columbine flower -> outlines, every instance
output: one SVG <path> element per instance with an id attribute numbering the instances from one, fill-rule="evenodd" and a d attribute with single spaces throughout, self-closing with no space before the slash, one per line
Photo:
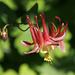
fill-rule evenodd
<path id="1" fill-rule="evenodd" d="M 35 52 L 39 52 L 39 49 L 41 53 L 45 53 L 46 54 L 46 58 L 45 56 L 44 60 L 49 61 L 50 61 L 53 59 L 49 56 L 49 52 L 48 47 L 51 51 L 51 49 L 54 49 L 52 45 L 58 45 L 57 42 L 52 41 L 54 40 L 51 40 L 46 26 L 45 21 L 45 17 L 43 13 L 42 12 L 42 16 L 40 13 L 40 17 L 42 18 L 43 28 L 43 36 L 39 28 L 37 20 L 37 16 L 35 16 L 36 23 L 37 27 L 37 30 L 31 21 L 28 15 L 25 17 L 27 17 L 27 21 L 29 25 L 31 34 L 33 41 L 33 43 L 25 41 L 21 41 L 21 42 L 24 46 L 28 47 L 34 44 L 34 49 L 31 51 L 27 53 L 28 52 L 23 52 L 26 54 L 34 53 Z"/>
<path id="2" fill-rule="evenodd" d="M 62 23 L 62 25 L 61 25 L 61 19 L 59 17 L 55 16 L 52 23 L 52 27 L 50 28 L 49 23 L 48 26 L 49 26 L 49 34 L 50 34 L 50 39 L 51 39 L 59 43 L 59 46 L 58 46 L 62 52 L 65 52 L 65 45 L 64 45 L 63 39 L 65 38 L 65 35 L 66 35 L 66 29 L 67 29 L 68 24 L 66 20 L 66 25 L 65 28 L 62 30 L 63 27 L 64 26 L 64 23 Z M 55 20 L 55 18 L 59 20 L 59 27 L 56 29 L 55 25 L 54 25 L 54 20 Z M 57 46 L 54 46 L 54 48 Z M 62 30 L 62 31 L 61 30 Z"/>

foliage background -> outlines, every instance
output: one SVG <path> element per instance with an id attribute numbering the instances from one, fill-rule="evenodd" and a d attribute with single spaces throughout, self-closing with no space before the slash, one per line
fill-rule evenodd
<path id="1" fill-rule="evenodd" d="M 33 23 L 35 24 L 34 16 L 37 15 L 38 15 L 38 19 L 41 31 L 42 31 L 41 17 L 40 19 L 39 14 L 43 12 L 44 12 L 46 20 L 46 22 L 50 20 L 51 22 L 54 16 L 59 16 L 61 18 L 62 22 L 65 22 L 66 18 L 68 21 L 68 28 L 65 39 L 64 40 L 66 47 L 66 53 L 63 53 L 57 48 L 49 54 L 53 57 L 54 60 L 52 61 L 53 63 L 53 65 L 49 64 L 51 63 L 45 62 L 43 60 L 43 56 L 45 55 L 39 54 L 35 54 L 37 53 L 26 55 L 23 54 L 25 53 L 23 52 L 28 51 L 33 49 L 33 46 L 29 47 L 31 48 L 27 48 L 23 46 L 22 47 L 20 40 L 23 40 L 32 41 L 31 35 L 29 30 L 25 32 L 22 31 L 16 27 L 11 27 L 13 26 L 8 27 L 8 31 L 9 37 L 6 43 L 5 44 L 1 38 L 0 39 L 0 75 L 75 75 L 75 42 L 75 23 L 75 0 L 0 0 L 0 28 L 4 28 L 2 27 L 6 24 L 11 24 L 15 25 L 17 23 L 26 23 L 26 17 L 24 17 L 28 14 Z M 24 30 L 29 26 L 26 24 L 20 24 L 20 27 Z M 58 22 L 58 20 L 55 21 L 56 25 L 60 24 Z"/>

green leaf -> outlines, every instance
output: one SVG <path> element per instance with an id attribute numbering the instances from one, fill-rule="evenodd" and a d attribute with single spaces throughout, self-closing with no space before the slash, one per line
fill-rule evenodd
<path id="1" fill-rule="evenodd" d="M 21 40 L 26 41 L 33 42 L 32 39 L 31 35 L 30 30 L 28 30 L 24 32 L 18 29 L 14 28 L 14 31 L 10 34 L 14 37 L 17 37 L 15 39 L 14 46 L 18 51 L 20 54 L 24 54 L 24 52 L 29 51 L 31 49 L 32 49 L 33 46 L 29 47 L 26 47 L 21 44 Z M 27 25 L 22 25 L 21 27 L 23 30 L 27 28 L 29 26 Z"/>
<path id="2" fill-rule="evenodd" d="M 4 73 L 2 66 L 0 64 L 0 75 L 3 75 L 3 71 Z"/>
<path id="3" fill-rule="evenodd" d="M 4 56 L 4 51 L 3 53 L 2 49 L 0 49 L 0 62 L 2 60 Z"/>
<path id="4" fill-rule="evenodd" d="M 2 74 L 4 75 L 18 75 L 16 71 L 12 69 L 9 69 Z"/>
<path id="5" fill-rule="evenodd" d="M 64 72 L 53 67 L 48 63 L 44 63 L 40 66 L 36 66 L 36 70 L 38 71 L 40 75 L 66 75 Z"/>
<path id="6" fill-rule="evenodd" d="M 21 19 L 22 24 L 23 23 L 24 23 L 28 22 L 26 20 L 26 15 L 28 15 L 32 21 L 32 23 L 35 22 L 35 15 L 37 15 L 38 8 L 38 4 L 37 3 L 27 12 L 26 13 Z"/>
<path id="7" fill-rule="evenodd" d="M 17 7 L 14 1 L 15 0 L 0 0 L 2 2 L 8 6 L 10 8 L 14 10 L 18 8 Z"/>
<path id="8" fill-rule="evenodd" d="M 35 73 L 32 69 L 31 70 L 27 64 L 22 64 L 19 69 L 19 75 L 36 75 L 36 71 Z"/>
<path id="9" fill-rule="evenodd" d="M 75 75 L 75 73 L 71 71 L 70 71 L 65 75 Z"/>
<path id="10" fill-rule="evenodd" d="M 16 23 L 17 16 L 16 15 L 8 6 L 1 2 L 0 3 L 0 15 L 1 19 L 5 22 L 3 23 L 7 23 L 5 24 L 9 23 L 7 24 Z"/>
<path id="11" fill-rule="evenodd" d="M 4 57 L 4 53 L 8 53 L 6 54 L 10 53 L 11 50 L 10 47 L 9 39 L 6 40 L 8 41 L 4 42 L 1 38 L 0 43 L 0 61 L 2 61 Z"/>

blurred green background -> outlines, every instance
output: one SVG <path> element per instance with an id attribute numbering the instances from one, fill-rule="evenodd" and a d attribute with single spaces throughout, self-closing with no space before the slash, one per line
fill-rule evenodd
<path id="1" fill-rule="evenodd" d="M 0 0 L 0 28 L 4 28 L 2 27 L 6 24 L 11 24 L 15 25 L 17 23 L 26 23 L 26 15 L 28 14 L 33 23 L 35 24 L 35 21 L 34 16 L 37 15 L 38 15 L 38 20 L 41 31 L 42 31 L 41 17 L 40 19 L 39 14 L 43 12 L 44 12 L 46 20 L 46 24 L 48 20 L 52 21 L 53 17 L 58 16 L 61 18 L 62 22 L 66 23 L 65 21 L 67 18 L 68 22 L 68 28 L 66 34 L 66 36 L 64 40 L 66 48 L 66 53 L 61 52 L 58 48 L 57 48 L 49 54 L 53 57 L 53 65 L 47 62 L 44 62 L 43 58 L 44 56 L 43 54 L 39 54 L 35 53 L 27 55 L 24 55 L 24 52 L 29 51 L 33 49 L 33 46 L 32 46 L 28 48 L 24 47 L 21 43 L 20 40 L 32 41 L 31 34 L 30 36 L 30 32 L 28 29 L 26 32 L 22 31 L 16 27 L 11 27 L 13 26 L 8 27 L 8 35 L 9 37 L 6 43 L 5 44 L 1 38 L 0 39 L 0 75 L 75 75 L 75 0 Z M 20 27 L 24 30 L 29 26 L 26 24 L 20 24 Z M 58 20 L 56 20 L 55 23 L 57 25 L 59 24 Z"/>

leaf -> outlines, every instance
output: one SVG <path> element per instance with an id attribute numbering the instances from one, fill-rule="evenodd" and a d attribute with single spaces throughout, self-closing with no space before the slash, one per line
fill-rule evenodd
<path id="1" fill-rule="evenodd" d="M 17 6 L 13 0 L 0 0 L 2 2 L 8 6 L 10 8 L 14 10 L 17 9 Z"/>
<path id="2" fill-rule="evenodd" d="M 2 74 L 4 75 L 18 75 L 16 71 L 12 69 L 9 69 Z"/>
<path id="3" fill-rule="evenodd" d="M 1 62 L 4 58 L 4 53 L 8 53 L 6 54 L 10 53 L 11 50 L 10 47 L 9 39 L 6 40 L 8 41 L 4 42 L 1 38 L 0 41 L 0 60 Z"/>
<path id="4" fill-rule="evenodd" d="M 64 72 L 55 68 L 54 67 L 47 63 L 44 63 L 40 66 L 36 66 L 36 70 L 39 72 L 39 75 L 66 75 Z"/>
<path id="5" fill-rule="evenodd" d="M 32 39 L 31 35 L 30 30 L 28 30 L 24 32 L 18 29 L 14 28 L 14 31 L 10 34 L 14 37 L 16 37 L 14 41 L 14 47 L 18 50 L 19 54 L 22 54 L 20 55 L 25 54 L 23 53 L 29 51 L 32 47 L 32 46 L 28 48 L 24 46 L 21 44 L 21 40 L 26 41 L 33 42 Z M 27 28 L 29 26 L 27 25 L 22 25 L 22 28 L 23 30 Z"/>
<path id="6" fill-rule="evenodd" d="M 37 3 L 27 12 L 26 13 L 21 19 L 22 24 L 23 23 L 24 23 L 28 22 L 26 20 L 26 15 L 28 15 L 29 16 L 32 21 L 33 19 L 32 23 L 33 23 L 35 19 L 35 15 L 37 15 L 38 8 L 38 4 Z"/>
<path id="7" fill-rule="evenodd" d="M 3 53 L 2 49 L 0 49 L 0 62 L 4 57 L 4 51 Z"/>
<path id="8" fill-rule="evenodd" d="M 4 70 L 3 69 L 3 68 L 0 64 L 0 75 L 3 75 Z"/>
<path id="9" fill-rule="evenodd" d="M 32 69 L 31 70 L 27 64 L 22 64 L 19 69 L 19 75 L 36 75 L 36 71 L 35 73 Z"/>
<path id="10" fill-rule="evenodd" d="M 1 2 L 0 3 L 0 15 L 1 19 L 5 22 L 4 23 L 8 24 L 7 23 L 9 24 L 16 23 L 17 16 L 16 15 L 8 6 Z"/>

